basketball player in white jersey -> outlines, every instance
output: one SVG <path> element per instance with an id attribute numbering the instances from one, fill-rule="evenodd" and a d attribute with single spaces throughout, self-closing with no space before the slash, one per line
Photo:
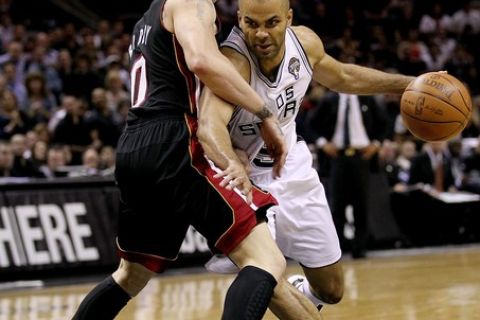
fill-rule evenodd
<path id="1" fill-rule="evenodd" d="M 237 106 L 229 105 L 206 89 L 203 93 L 198 135 L 208 158 L 216 163 L 228 161 L 225 154 L 231 154 L 232 147 L 244 150 L 247 154 L 251 180 L 258 186 L 270 192 L 279 201 L 279 206 L 272 207 L 268 213 L 269 227 L 284 255 L 299 262 L 307 279 L 299 278 L 295 286 L 320 308 L 324 304 L 335 304 L 341 300 L 344 288 L 340 246 L 323 187 L 312 164 L 311 154 L 306 144 L 296 134 L 295 119 L 303 98 L 312 79 L 324 86 L 336 91 L 354 94 L 402 93 L 414 77 L 387 73 L 355 65 L 341 63 L 325 53 L 322 41 L 311 29 L 301 26 L 291 27 L 292 15 L 288 0 L 239 0 L 239 28 L 234 28 L 222 47 L 222 52 L 231 60 L 238 70 L 263 99 L 269 101 L 268 106 L 277 106 L 272 112 L 276 113 L 287 141 L 288 153 L 286 163 L 280 177 L 275 179 L 272 174 L 273 162 L 266 150 L 259 131 L 260 120 Z M 226 170 L 218 174 L 230 188 L 242 183 L 236 172 Z M 215 256 L 206 266 L 213 271 L 224 271 L 225 261 Z"/>

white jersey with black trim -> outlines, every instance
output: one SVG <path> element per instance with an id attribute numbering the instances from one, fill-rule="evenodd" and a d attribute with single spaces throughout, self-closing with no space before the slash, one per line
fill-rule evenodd
<path id="1" fill-rule="evenodd" d="M 221 46 L 232 48 L 247 58 L 251 65 L 250 84 L 253 88 L 264 100 L 273 112 L 277 115 L 287 143 L 288 151 L 294 146 L 297 140 L 295 119 L 297 115 L 304 96 L 312 79 L 312 68 L 302 46 L 291 28 L 287 28 L 285 39 L 285 54 L 278 71 L 275 81 L 271 81 L 262 73 L 257 59 L 247 46 L 244 35 L 239 28 L 234 27 L 227 39 Z M 252 168 L 251 176 L 270 170 L 273 164 L 273 160 L 267 152 L 260 134 L 259 125 L 261 121 L 253 114 L 237 106 L 234 111 L 232 118 L 229 124 L 229 129 L 232 140 L 233 146 L 246 151 L 249 157 Z"/>

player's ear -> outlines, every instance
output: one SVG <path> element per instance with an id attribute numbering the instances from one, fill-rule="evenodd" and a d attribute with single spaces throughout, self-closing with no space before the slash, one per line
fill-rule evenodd
<path id="1" fill-rule="evenodd" d="M 293 10 L 291 8 L 288 10 L 287 19 L 287 25 L 290 26 L 292 25 L 293 15 Z"/>
<path id="2" fill-rule="evenodd" d="M 237 20 L 239 27 L 241 24 L 241 15 L 240 10 L 237 10 Z"/>

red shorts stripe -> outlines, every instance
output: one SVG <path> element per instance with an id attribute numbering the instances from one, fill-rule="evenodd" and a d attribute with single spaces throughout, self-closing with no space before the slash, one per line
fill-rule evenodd
<path id="1" fill-rule="evenodd" d="M 221 178 L 213 178 L 216 173 L 214 165 L 210 163 L 204 155 L 203 149 L 195 134 L 197 127 L 197 119 L 187 116 L 187 119 L 192 135 L 190 146 L 190 151 L 192 159 L 192 165 L 199 173 L 205 177 L 213 188 L 221 195 L 225 202 L 231 209 L 231 214 L 233 215 L 232 224 L 219 238 L 214 245 L 225 254 L 229 253 L 246 237 L 257 224 L 257 213 L 261 213 L 266 214 L 266 209 L 271 206 L 278 204 L 272 195 L 254 186 L 252 190 L 253 199 L 251 206 L 246 202 L 246 198 L 237 190 L 229 190 L 219 185 L 222 180 Z"/>
<path id="2" fill-rule="evenodd" d="M 161 273 L 165 271 L 172 260 L 163 257 L 147 254 L 136 252 L 131 252 L 122 250 L 119 245 L 117 239 L 117 253 L 119 257 L 127 261 L 141 264 L 152 272 Z"/>

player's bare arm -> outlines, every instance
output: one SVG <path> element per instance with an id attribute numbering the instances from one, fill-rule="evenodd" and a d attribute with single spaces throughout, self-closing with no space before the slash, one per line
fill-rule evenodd
<path id="1" fill-rule="evenodd" d="M 190 69 L 199 77 L 201 81 L 217 95 L 233 104 L 238 105 L 253 113 L 263 121 L 262 130 L 262 136 L 272 157 L 276 160 L 275 172 L 278 176 L 286 158 L 286 145 L 277 120 L 269 110 L 261 98 L 238 73 L 232 64 L 218 49 L 215 37 L 215 9 L 211 0 L 168 0 L 165 6 L 163 14 L 164 24 L 167 29 L 175 34 L 184 51 L 186 61 Z"/>
<path id="2" fill-rule="evenodd" d="M 257 115 L 262 121 L 261 134 L 267 148 L 274 161 L 273 173 L 275 177 L 280 176 L 282 168 L 286 160 L 287 152 L 286 146 L 284 143 L 281 147 L 275 140 L 277 138 L 276 134 L 272 135 L 272 132 L 276 132 L 282 135 L 282 132 L 277 118 L 271 112 L 267 107 L 264 117 Z M 249 62 L 245 56 L 230 48 L 221 48 L 221 52 L 229 59 L 246 82 L 250 82 L 250 77 L 251 67 Z"/>
<path id="3" fill-rule="evenodd" d="M 369 95 L 385 93 L 401 94 L 409 84 L 415 77 L 398 74 L 387 73 L 374 69 L 352 64 L 342 63 L 332 57 L 325 52 L 323 44 L 320 38 L 309 28 L 302 26 L 298 26 L 293 29 L 303 46 L 308 56 L 314 72 L 313 77 L 315 81 L 332 90 L 339 92 L 362 95 Z"/>
<path id="4" fill-rule="evenodd" d="M 211 90 L 205 88 L 202 93 L 200 103 L 201 106 L 199 114 L 199 126 L 197 131 L 197 135 L 207 157 L 217 165 L 222 171 L 214 177 L 224 179 L 220 185 L 225 186 L 229 189 L 237 186 L 247 198 L 250 203 L 252 198 L 251 190 L 252 186 L 247 173 L 245 166 L 239 158 L 233 148 L 227 127 L 233 113 L 234 107 L 214 95 Z"/>
<path id="5" fill-rule="evenodd" d="M 233 66 L 219 51 L 215 37 L 215 22 L 216 14 L 212 0 L 168 0 L 165 5 L 163 13 L 164 27 L 175 35 L 183 49 L 189 69 L 197 75 L 203 83 L 219 96 L 236 105 L 240 105 L 255 114 L 265 115 L 265 106 L 263 101 L 238 74 Z"/>

